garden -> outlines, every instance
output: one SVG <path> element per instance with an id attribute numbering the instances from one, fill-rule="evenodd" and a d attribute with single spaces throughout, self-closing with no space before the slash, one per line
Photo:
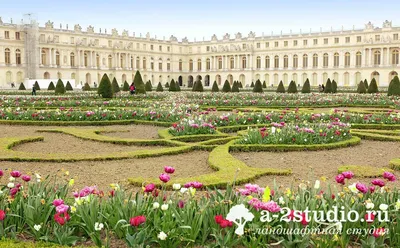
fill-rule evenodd
<path id="1" fill-rule="evenodd" d="M 0 99 L 0 182 L 0 247 L 271 247 L 398 247 L 400 243 L 400 201 L 398 176 L 400 168 L 400 99 L 396 86 L 400 88 L 399 78 L 395 77 L 387 93 L 369 92 L 363 81 L 356 93 L 342 93 L 335 87 L 335 92 L 317 93 L 293 92 L 296 85 L 289 86 L 291 93 L 278 93 L 241 90 L 239 81 L 228 91 L 228 86 L 221 92 L 205 92 L 201 82 L 196 82 L 192 90 L 181 88 L 172 80 L 166 87 L 160 83 L 153 89 L 151 82 L 143 83 L 139 73 L 135 76 L 136 94 L 132 96 L 128 90 L 104 77 L 97 90 L 68 91 L 61 80 L 47 90 L 38 90 L 36 96 L 27 96 L 28 90 L 2 92 Z M 252 89 L 263 88 L 262 82 L 257 81 Z"/>

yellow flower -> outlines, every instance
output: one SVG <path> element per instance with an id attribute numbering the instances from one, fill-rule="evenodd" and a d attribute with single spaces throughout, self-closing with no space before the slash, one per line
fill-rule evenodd
<path id="1" fill-rule="evenodd" d="M 249 195 L 250 196 L 247 196 L 248 201 L 249 200 L 253 199 L 253 196 Z"/>
<path id="2" fill-rule="evenodd" d="M 286 195 L 289 197 L 291 195 L 291 191 L 288 187 L 286 190 Z"/>
<path id="3" fill-rule="evenodd" d="M 327 178 L 328 177 L 323 176 L 321 178 L 320 176 L 320 180 L 323 182 L 326 182 Z"/>
<path id="4" fill-rule="evenodd" d="M 336 233 L 333 238 L 333 241 L 338 241 L 339 239 L 339 237 Z"/>
<path id="5" fill-rule="evenodd" d="M 318 131 L 321 133 L 324 131 L 321 129 Z"/>
<path id="6" fill-rule="evenodd" d="M 71 188 L 74 184 L 74 179 L 70 179 L 69 184 L 69 185 Z"/>
<path id="7" fill-rule="evenodd" d="M 190 194 L 193 196 L 195 195 L 196 191 L 196 189 L 191 187 L 189 189 Z"/>
<path id="8" fill-rule="evenodd" d="M 281 132 L 281 129 L 277 128 L 279 129 L 275 130 L 279 133 Z"/>
<path id="9" fill-rule="evenodd" d="M 76 208 L 75 206 L 71 206 L 71 213 L 75 213 L 77 209 Z"/>
<path id="10" fill-rule="evenodd" d="M 69 174 L 69 171 L 65 171 L 65 175 L 69 176 L 70 172 Z"/>
<path id="11" fill-rule="evenodd" d="M 41 204 L 44 205 L 45 203 L 45 199 L 41 199 Z"/>

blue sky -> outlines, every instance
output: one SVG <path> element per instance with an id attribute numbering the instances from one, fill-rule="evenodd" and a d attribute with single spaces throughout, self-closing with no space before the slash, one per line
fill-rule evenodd
<path id="1" fill-rule="evenodd" d="M 62 23 L 64 28 L 68 23 L 71 30 L 74 24 L 80 23 L 84 31 L 88 25 L 93 25 L 96 32 L 106 29 L 109 34 L 112 28 L 117 28 L 120 34 L 124 28 L 128 30 L 131 36 L 133 32 L 144 35 L 148 32 L 154 37 L 160 38 L 164 37 L 169 38 L 172 34 L 180 39 L 186 36 L 191 40 L 210 39 L 214 32 L 220 39 L 226 33 L 230 33 L 232 37 L 235 33 L 240 32 L 246 36 L 250 31 L 254 31 L 258 37 L 264 32 L 265 35 L 275 34 L 288 33 L 292 30 L 297 33 L 302 29 L 303 33 L 310 30 L 319 31 L 321 26 L 324 30 L 330 30 L 331 26 L 336 30 L 340 30 L 343 25 L 345 29 L 351 29 L 354 25 L 359 28 L 369 21 L 373 22 L 377 26 L 381 26 L 384 20 L 392 20 L 394 26 L 400 26 L 400 1 L 341 0 L 331 1 L 317 0 L 309 1 L 277 0 L 273 1 L 235 0 L 227 1 L 223 0 L 173 1 L 158 0 L 148 1 L 124 0 L 65 0 L 61 1 L 29 0 L 0 0 L 0 14 L 4 22 L 9 22 L 12 17 L 15 23 L 20 21 L 25 13 L 34 13 L 42 27 L 47 20 L 53 21 L 56 28 Z"/>

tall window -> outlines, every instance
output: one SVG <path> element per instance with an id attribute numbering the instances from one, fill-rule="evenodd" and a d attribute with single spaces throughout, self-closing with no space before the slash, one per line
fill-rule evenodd
<path id="1" fill-rule="evenodd" d="M 309 55 L 305 54 L 303 56 L 303 68 L 307 68 L 308 66 L 308 56 Z"/>
<path id="2" fill-rule="evenodd" d="M 193 71 L 193 61 L 191 58 L 189 61 L 189 71 Z"/>
<path id="3" fill-rule="evenodd" d="M 136 69 L 140 69 L 140 57 L 137 57 L 136 60 Z"/>
<path id="4" fill-rule="evenodd" d="M 345 54 L 345 67 L 349 67 L 350 65 L 350 54 L 351 53 L 347 52 Z"/>
<path id="5" fill-rule="evenodd" d="M 182 71 L 182 66 L 183 68 L 182 64 L 183 65 L 181 58 L 179 61 L 179 71 Z"/>
<path id="6" fill-rule="evenodd" d="M 284 57 L 284 68 L 288 68 L 288 57 L 286 54 Z"/>
<path id="7" fill-rule="evenodd" d="M 274 68 L 279 68 L 279 57 L 277 54 L 274 58 Z"/>
<path id="8" fill-rule="evenodd" d="M 42 63 L 43 65 L 47 65 L 46 57 L 46 53 L 44 49 L 42 49 L 41 54 Z"/>
<path id="9" fill-rule="evenodd" d="M 20 32 L 15 32 L 15 36 L 16 40 L 20 40 Z"/>
<path id="10" fill-rule="evenodd" d="M 18 48 L 16 51 L 16 63 L 17 65 L 21 65 L 21 52 Z"/>
<path id="11" fill-rule="evenodd" d="M 130 64 L 129 68 L 134 68 L 134 58 L 132 55 L 130 58 Z"/>
<path id="12" fill-rule="evenodd" d="M 86 53 L 84 53 L 84 66 L 87 67 L 88 65 L 88 54 Z"/>
<path id="13" fill-rule="evenodd" d="M 153 70 L 154 70 L 154 61 L 152 57 L 151 56 L 150 65 L 150 69 Z"/>
<path id="14" fill-rule="evenodd" d="M 159 71 L 162 71 L 163 69 L 163 62 L 161 58 L 159 60 L 159 66 L 158 67 Z"/>
<path id="15" fill-rule="evenodd" d="M 356 65 L 357 67 L 361 66 L 362 61 L 362 57 L 361 52 L 357 52 L 356 55 Z"/>
<path id="16" fill-rule="evenodd" d="M 399 64 L 399 50 L 393 50 L 392 53 L 392 64 L 395 65 Z"/>
<path id="17" fill-rule="evenodd" d="M 298 68 L 298 55 L 294 55 L 293 58 L 293 68 Z"/>
<path id="18" fill-rule="evenodd" d="M 324 68 L 328 67 L 329 61 L 329 56 L 326 52 L 323 56 L 323 67 L 326 67 Z"/>
<path id="19" fill-rule="evenodd" d="M 220 69 L 221 71 L 222 67 L 222 57 L 219 57 L 218 60 L 218 69 Z"/>
<path id="20" fill-rule="evenodd" d="M 314 68 L 318 67 L 318 56 L 319 55 L 315 54 L 313 56 L 313 66 Z"/>
<path id="21" fill-rule="evenodd" d="M 75 57 L 74 53 L 70 53 L 70 63 L 71 67 L 75 67 Z"/>
<path id="22" fill-rule="evenodd" d="M 211 61 L 208 57 L 206 60 L 206 69 L 208 72 L 211 68 Z"/>
<path id="23" fill-rule="evenodd" d="M 259 69 L 261 68 L 261 58 L 259 55 L 256 60 L 256 68 Z"/>
<path id="24" fill-rule="evenodd" d="M 7 64 L 11 64 L 10 50 L 11 49 L 7 48 L 5 50 L 5 63 Z"/>
<path id="25" fill-rule="evenodd" d="M 242 69 L 245 69 L 246 68 L 246 64 L 247 60 L 245 56 L 243 56 L 242 59 Z"/>
<path id="26" fill-rule="evenodd" d="M 230 58 L 230 69 L 234 69 L 234 63 L 235 65 L 234 61 L 234 57 L 232 55 Z"/>
<path id="27" fill-rule="evenodd" d="M 167 62 L 167 71 L 170 71 L 171 70 L 170 59 L 168 59 Z"/>
<path id="28" fill-rule="evenodd" d="M 339 53 L 335 53 L 334 56 L 334 67 L 338 67 L 339 65 Z"/>
<path id="29" fill-rule="evenodd" d="M 108 68 L 112 68 L 113 64 L 112 62 L 113 58 L 112 55 L 109 55 L 108 58 Z"/>
<path id="30" fill-rule="evenodd" d="M 202 69 L 202 64 L 201 59 L 198 59 L 197 63 L 197 67 L 198 71 L 201 71 Z"/>
<path id="31" fill-rule="evenodd" d="M 146 63 L 147 65 L 147 60 L 144 56 L 143 61 L 143 67 L 142 67 L 145 71 L 147 67 Z"/>
<path id="32" fill-rule="evenodd" d="M 270 68 L 270 57 L 268 56 L 266 56 L 265 61 L 265 68 Z"/>
<path id="33" fill-rule="evenodd" d="M 381 55 L 380 51 L 375 51 L 374 54 L 374 65 L 380 65 L 381 61 Z"/>
<path id="34" fill-rule="evenodd" d="M 96 54 L 96 65 L 99 69 L 100 67 L 100 58 L 99 54 Z M 133 56 L 132 58 L 132 67 L 133 65 Z"/>
<path id="35" fill-rule="evenodd" d="M 10 39 L 9 32 L 10 31 L 5 31 L 5 39 Z"/>
<path id="36" fill-rule="evenodd" d="M 56 66 L 60 66 L 60 55 L 59 51 L 56 51 Z"/>

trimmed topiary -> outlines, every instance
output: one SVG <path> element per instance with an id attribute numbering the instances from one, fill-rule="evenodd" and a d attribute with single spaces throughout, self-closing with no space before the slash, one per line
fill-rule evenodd
<path id="1" fill-rule="evenodd" d="M 107 74 L 104 74 L 100 82 L 98 89 L 98 94 L 102 96 L 104 98 L 112 98 L 113 96 L 112 84 L 111 83 L 109 78 Z"/>
<path id="2" fill-rule="evenodd" d="M 170 86 L 168 81 L 165 85 L 166 88 L 169 88 Z"/>
<path id="3" fill-rule="evenodd" d="M 120 89 L 118 83 L 116 79 L 116 77 L 114 77 L 112 81 L 112 89 L 114 94 L 120 92 Z"/>
<path id="4" fill-rule="evenodd" d="M 216 81 L 214 81 L 212 88 L 212 92 L 219 92 L 219 88 Z"/>
<path id="5" fill-rule="evenodd" d="M 125 91 L 129 91 L 130 86 L 129 85 L 127 82 L 128 81 L 125 81 L 123 87 L 123 89 L 121 90 Z"/>
<path id="6" fill-rule="evenodd" d="M 231 92 L 231 87 L 227 79 L 224 83 L 222 90 L 222 92 Z"/>
<path id="7" fill-rule="evenodd" d="M 267 88 L 267 86 L 265 80 L 263 82 L 262 88 Z"/>
<path id="8" fill-rule="evenodd" d="M 60 94 L 64 94 L 66 91 L 65 87 L 61 79 L 58 79 L 55 89 L 55 93 L 56 95 Z"/>
<path id="9" fill-rule="evenodd" d="M 285 93 L 285 89 L 284 85 L 282 81 L 281 80 L 279 84 L 276 92 L 279 93 Z"/>
<path id="10" fill-rule="evenodd" d="M 176 83 L 175 83 L 174 79 L 172 79 L 170 85 L 169 83 L 169 87 L 168 91 L 172 92 L 176 92 L 177 91 L 176 87 Z"/>
<path id="11" fill-rule="evenodd" d="M 296 93 L 298 92 L 296 83 L 293 81 L 291 81 L 288 87 L 288 93 Z"/>
<path id="12" fill-rule="evenodd" d="M 239 88 L 243 88 L 242 82 L 239 82 Z"/>
<path id="13" fill-rule="evenodd" d="M 370 83 L 368 89 L 368 93 L 377 93 L 379 92 L 377 84 L 375 78 L 373 78 Z"/>
<path id="14" fill-rule="evenodd" d="M 232 92 L 239 92 L 239 86 L 237 82 L 235 81 L 233 84 L 231 91 Z"/>
<path id="15" fill-rule="evenodd" d="M 253 87 L 255 86 L 254 82 L 252 82 L 250 87 L 254 88 Z"/>
<path id="16" fill-rule="evenodd" d="M 163 88 L 161 83 L 160 81 L 156 89 L 157 92 L 163 92 Z"/>
<path id="17" fill-rule="evenodd" d="M 369 87 L 367 79 L 365 79 L 364 82 L 365 88 L 368 89 Z"/>
<path id="18" fill-rule="evenodd" d="M 152 85 L 150 80 L 146 82 L 145 87 L 146 93 L 148 91 L 152 91 Z"/>
<path id="19" fill-rule="evenodd" d="M 55 90 L 55 86 L 53 82 L 51 81 L 49 85 L 47 90 Z"/>
<path id="20" fill-rule="evenodd" d="M 35 81 L 34 86 L 36 90 L 40 90 L 40 87 L 37 81 Z"/>
<path id="21" fill-rule="evenodd" d="M 145 86 L 140 73 L 141 72 L 137 71 L 134 78 L 135 92 L 137 94 L 146 94 Z"/>
<path id="22" fill-rule="evenodd" d="M 400 94 L 400 84 L 399 77 L 397 76 L 395 76 L 391 82 L 389 86 L 388 92 L 388 96 L 399 96 Z"/>
<path id="23" fill-rule="evenodd" d="M 363 81 L 359 81 L 361 82 L 359 83 L 357 89 L 357 93 L 361 94 L 365 94 L 366 92 L 366 90 L 365 85 Z"/>
<path id="24" fill-rule="evenodd" d="M 178 81 L 175 81 L 175 84 L 177 92 L 180 92 L 181 90 L 180 86 Z"/>
<path id="25" fill-rule="evenodd" d="M 324 88 L 324 93 L 332 93 L 332 83 L 329 77 L 326 83 L 325 90 Z"/>
<path id="26" fill-rule="evenodd" d="M 25 85 L 24 87 L 24 83 L 21 83 L 19 87 L 19 90 L 26 90 Z"/>
<path id="27" fill-rule="evenodd" d="M 193 91 L 198 92 L 202 92 L 204 91 L 202 83 L 200 79 L 199 80 L 195 82 L 193 89 Z"/>
<path id="28" fill-rule="evenodd" d="M 332 80 L 332 93 L 337 93 L 337 84 L 335 80 Z"/>
<path id="29" fill-rule="evenodd" d="M 260 80 L 258 78 L 258 81 L 257 79 L 253 89 L 253 92 L 258 93 L 263 93 L 263 90 L 262 85 Z"/>
<path id="30" fill-rule="evenodd" d="M 65 87 L 66 91 L 73 91 L 73 88 L 69 81 L 67 81 L 67 83 Z"/>
<path id="31" fill-rule="evenodd" d="M 310 84 L 309 79 L 307 78 L 303 85 L 301 92 L 302 93 L 311 93 Z"/>
<path id="32" fill-rule="evenodd" d="M 90 87 L 89 83 L 85 83 L 85 84 L 82 89 L 84 91 L 90 91 L 91 87 Z"/>

